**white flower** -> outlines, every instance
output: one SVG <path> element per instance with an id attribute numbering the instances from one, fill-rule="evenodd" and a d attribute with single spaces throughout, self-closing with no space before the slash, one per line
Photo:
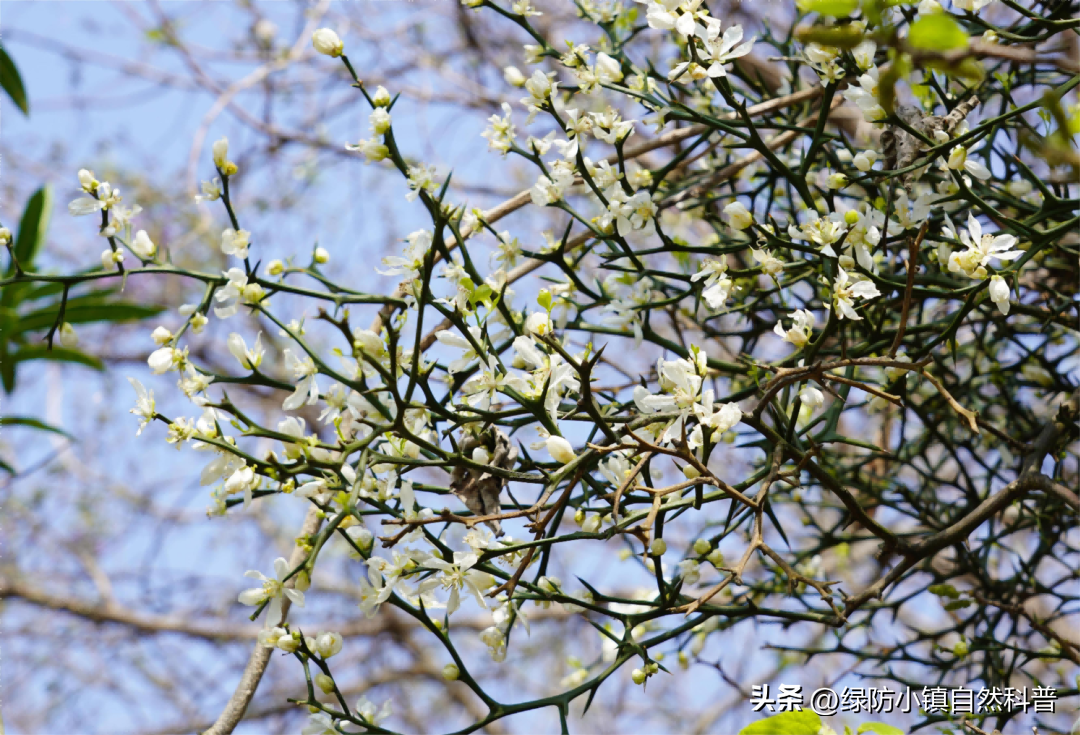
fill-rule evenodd
<path id="1" fill-rule="evenodd" d="M 741 231 L 746 229 L 752 225 L 754 220 L 751 212 L 740 202 L 732 202 L 724 207 L 724 212 L 728 219 L 728 223 L 733 229 Z"/>
<path id="2" fill-rule="evenodd" d="M 577 458 L 569 441 L 562 437 L 555 435 L 551 435 L 546 441 L 545 445 L 548 452 L 554 460 L 564 465 L 573 461 Z"/>
<path id="3" fill-rule="evenodd" d="M 74 216 L 82 216 L 92 214 L 99 211 L 104 208 L 104 203 L 95 197 L 84 196 L 71 201 L 68 206 L 70 214 Z"/>
<path id="4" fill-rule="evenodd" d="M 265 352 L 261 344 L 261 331 L 257 336 L 256 340 L 252 348 L 249 350 L 243 337 L 238 333 L 233 332 L 229 336 L 227 342 L 227 347 L 230 352 L 240 363 L 245 368 L 252 370 L 257 369 L 261 363 Z"/>
<path id="5" fill-rule="evenodd" d="M 691 559 L 685 559 L 677 564 L 679 571 L 679 575 L 683 580 L 686 585 L 695 585 L 700 579 L 700 564 L 697 560 Z"/>
<path id="6" fill-rule="evenodd" d="M 232 228 L 227 228 L 223 230 L 221 238 L 221 250 L 224 255 L 233 255 L 238 258 L 242 259 L 247 258 L 250 234 L 247 230 L 235 230 Z"/>
<path id="7" fill-rule="evenodd" d="M 267 627 L 276 626 L 282 619 L 282 602 L 284 598 L 301 607 L 304 607 L 304 594 L 298 590 L 286 588 L 284 580 L 289 573 L 289 565 L 286 559 L 280 557 L 274 560 L 274 568 L 275 578 L 271 579 L 256 570 L 248 570 L 244 576 L 263 581 L 261 586 L 243 591 L 238 597 L 238 601 L 242 604 L 250 606 L 257 606 L 269 601 L 269 607 L 267 621 Z"/>
<path id="8" fill-rule="evenodd" d="M 152 242 L 145 230 L 138 230 L 134 238 L 129 247 L 137 256 L 144 260 L 149 260 L 155 256 L 157 249 L 155 243 Z"/>
<path id="9" fill-rule="evenodd" d="M 216 201 L 221 197 L 222 193 L 220 178 L 215 177 L 211 180 L 201 182 L 201 188 L 202 194 L 194 196 L 195 202 L 210 201 Z"/>
<path id="10" fill-rule="evenodd" d="M 1010 250 L 1018 242 L 1014 236 L 1006 234 L 993 235 L 982 232 L 981 225 L 973 212 L 969 212 L 967 231 L 961 230 L 958 238 L 968 249 L 961 253 L 951 253 L 948 259 L 949 272 L 957 273 L 962 272 L 972 278 L 985 278 L 985 267 L 993 259 L 1009 261 L 1019 258 L 1025 253 L 1021 250 Z M 952 234 L 955 240 L 955 229 L 949 220 L 947 234 Z"/>
<path id="11" fill-rule="evenodd" d="M 451 330 L 444 330 L 436 333 L 436 339 L 441 343 L 461 350 L 463 354 L 460 358 L 451 362 L 448 367 L 448 372 L 452 374 L 463 370 L 477 358 L 477 354 L 469 340 L 463 336 Z M 469 327 L 469 333 L 477 344 L 483 345 L 483 339 L 480 327 Z"/>
<path id="12" fill-rule="evenodd" d="M 215 293 L 215 300 L 225 305 L 220 307 L 214 307 L 215 315 L 221 319 L 229 318 L 237 313 L 239 303 L 242 299 L 245 303 L 254 304 L 259 303 L 265 296 L 265 290 L 257 283 L 248 284 L 248 278 L 243 269 L 234 267 L 223 273 L 228 279 L 228 283 Z"/>
<path id="13" fill-rule="evenodd" d="M 874 59 L 877 47 L 874 41 L 868 39 L 861 42 L 852 50 L 852 54 L 859 69 L 865 72 L 874 65 Z"/>
<path id="14" fill-rule="evenodd" d="M 437 570 L 442 573 L 433 576 L 421 583 L 416 590 L 421 594 L 440 586 L 451 591 L 447 604 L 447 614 L 449 615 L 456 611 L 460 605 L 460 591 L 463 587 L 472 593 L 481 607 L 488 608 L 483 596 L 483 589 L 489 587 L 493 581 L 490 575 L 471 568 L 478 562 L 478 556 L 474 553 L 454 552 L 453 563 L 433 557 L 425 560 L 422 566 Z"/>
<path id="15" fill-rule="evenodd" d="M 294 410 L 305 404 L 312 405 L 317 402 L 320 392 L 316 382 L 316 377 L 318 370 L 312 358 L 307 355 L 299 356 L 290 348 L 285 348 L 283 355 L 287 367 L 292 371 L 294 380 L 299 380 L 293 393 L 283 403 L 283 410 Z"/>
<path id="16" fill-rule="evenodd" d="M 851 85 L 843 93 L 844 97 L 858 107 L 862 112 L 867 122 L 874 122 L 880 120 L 886 116 L 885 112 L 879 102 L 878 86 L 879 80 L 879 70 L 876 66 L 868 69 L 866 73 L 858 77 L 859 86 Z"/>
<path id="17" fill-rule="evenodd" d="M 339 731 L 334 726 L 333 719 L 327 714 L 323 712 L 309 714 L 308 723 L 301 729 L 301 735 L 339 735 Z M 266 646 L 272 648 L 275 646 Z"/>
<path id="18" fill-rule="evenodd" d="M 608 195 L 609 202 L 608 209 L 615 218 L 619 235 L 624 237 L 635 230 L 641 230 L 651 223 L 658 210 L 648 190 L 641 190 L 628 197 L 621 188 L 615 188 Z"/>
<path id="19" fill-rule="evenodd" d="M 982 164 L 967 158 L 967 149 L 963 146 L 956 146 L 951 152 L 947 164 L 949 169 L 957 170 L 962 169 L 981 180 L 988 180 L 991 176 L 991 172 Z"/>
<path id="20" fill-rule="evenodd" d="M 408 171 L 407 183 L 410 189 L 406 195 L 407 201 L 413 201 L 419 196 L 421 192 L 434 192 L 437 188 L 437 184 L 434 179 L 436 172 L 435 166 L 427 166 L 420 164 L 415 166 L 411 166 Z"/>
<path id="21" fill-rule="evenodd" d="M 983 8 L 991 4 L 995 0 L 953 0 L 953 6 L 958 9 L 969 11 L 973 13 L 977 13 Z"/>
<path id="22" fill-rule="evenodd" d="M 425 257 L 432 244 L 432 233 L 425 230 L 417 230 L 406 237 L 407 244 L 403 257 L 399 256 L 386 256 L 382 261 L 384 265 L 391 266 L 388 270 L 375 269 L 379 274 L 388 276 L 399 275 L 404 275 L 408 281 L 418 277 Z"/>
<path id="23" fill-rule="evenodd" d="M 129 376 L 128 380 L 135 390 L 137 395 L 135 407 L 129 411 L 142 419 L 136 435 L 140 435 L 142 431 L 153 419 L 155 415 L 155 401 L 152 389 L 148 391 L 141 382 Z"/>
<path id="24" fill-rule="evenodd" d="M 370 724 L 377 725 L 389 717 L 392 713 L 392 709 L 391 700 L 387 699 L 377 713 L 375 705 L 364 696 L 357 701 L 355 709 L 358 715 L 363 719 Z"/>
<path id="25" fill-rule="evenodd" d="M 784 330 L 780 321 L 774 326 L 774 333 L 784 340 L 798 348 L 806 345 L 810 338 L 815 321 L 814 314 L 808 310 L 797 310 L 791 314 L 794 324 L 791 329 Z"/>
<path id="26" fill-rule="evenodd" d="M 865 299 L 877 297 L 880 293 L 874 284 L 868 280 L 851 281 L 849 274 L 841 267 L 833 287 L 833 297 L 838 309 L 838 318 L 848 318 L 854 320 L 863 319 L 854 310 L 854 299 L 859 298 Z"/>
<path id="27" fill-rule="evenodd" d="M 726 275 L 727 265 L 722 261 L 707 258 L 702 264 L 700 270 L 690 278 L 692 283 L 706 277 L 705 286 L 702 296 L 713 310 L 723 308 L 729 296 L 734 282 Z"/>
<path id="28" fill-rule="evenodd" d="M 222 489 L 225 495 L 243 494 L 244 508 L 248 508 L 252 500 L 252 494 L 254 489 L 259 483 L 259 479 L 255 474 L 254 469 L 245 465 L 242 465 L 234 470 L 225 481 Z"/>
<path id="29" fill-rule="evenodd" d="M 513 145 L 515 133 L 515 127 L 511 119 L 512 111 L 510 105 L 504 102 L 501 107 L 504 113 L 502 117 L 494 115 L 488 118 L 489 127 L 481 135 L 489 141 L 489 149 L 497 150 L 505 157 Z"/>
<path id="30" fill-rule="evenodd" d="M 744 43 L 739 44 L 743 37 L 743 30 L 740 24 L 729 27 L 724 33 L 722 37 L 718 38 L 720 23 L 710 23 L 704 39 L 706 47 L 704 57 L 712 61 L 706 72 L 711 77 L 726 77 L 725 64 L 750 53 L 756 37 L 752 37 Z"/>
<path id="31" fill-rule="evenodd" d="M 784 268 L 783 262 L 764 249 L 761 250 L 751 249 L 752 255 L 754 259 L 760 266 L 763 272 L 770 276 L 774 277 L 782 272 Z"/>
<path id="32" fill-rule="evenodd" d="M 989 291 L 992 300 L 998 307 L 1001 313 L 1005 315 L 1009 314 L 1010 304 L 1010 290 L 1004 279 L 1001 276 L 995 275 L 990 278 Z"/>
<path id="33" fill-rule="evenodd" d="M 335 32 L 328 28 L 321 28 L 314 31 L 312 38 L 312 43 L 316 52 L 332 57 L 338 57 L 342 55 L 344 46 L 343 43 Z"/>
<path id="34" fill-rule="evenodd" d="M 803 240 L 817 245 L 822 253 L 831 257 L 837 257 L 832 244 L 838 241 L 847 231 L 844 221 L 836 221 L 828 217 L 818 217 L 796 229 L 793 224 L 788 226 L 788 235 L 794 240 Z"/>

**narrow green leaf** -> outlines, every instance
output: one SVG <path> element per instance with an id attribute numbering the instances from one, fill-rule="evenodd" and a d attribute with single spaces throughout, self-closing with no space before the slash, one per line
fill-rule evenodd
<path id="1" fill-rule="evenodd" d="M 138 304 L 131 302 L 75 304 L 70 301 L 63 317 L 65 321 L 73 324 L 97 322 L 107 322 L 111 323 L 137 321 L 155 316 L 163 311 L 162 307 Z M 45 309 L 28 314 L 19 321 L 17 328 L 19 333 L 51 328 L 58 314 L 59 305 L 54 305 Z"/>
<path id="2" fill-rule="evenodd" d="M 4 48 L 0 46 L 0 85 L 14 103 L 25 115 L 29 116 L 29 105 L 23 82 L 16 66 Z"/>
<path id="3" fill-rule="evenodd" d="M 56 346 L 51 351 L 46 344 L 24 347 L 14 354 L 6 362 L 12 365 L 31 360 L 47 360 L 80 364 L 93 368 L 99 371 L 103 371 L 105 366 L 101 360 L 93 356 L 74 349 L 64 348 Z M 14 377 L 12 377 L 12 387 L 14 383 Z"/>
<path id="4" fill-rule="evenodd" d="M 69 438 L 73 438 L 68 432 L 58 427 L 53 426 L 42 421 L 31 417 L 13 416 L 0 416 L 0 427 L 15 426 L 26 426 L 53 433 L 59 434 Z"/>
<path id="5" fill-rule="evenodd" d="M 904 731 L 893 726 L 878 722 L 866 722 L 859 726 L 857 730 L 858 734 L 869 732 L 875 733 L 878 735 L 904 735 Z"/>
<path id="6" fill-rule="evenodd" d="M 824 15 L 839 18 L 845 18 L 852 14 L 858 7 L 858 0 L 800 0 L 797 3 L 799 9 L 806 13 L 811 13 L 815 12 Z"/>
<path id="7" fill-rule="evenodd" d="M 796 37 L 803 43 L 816 43 L 841 49 L 853 49 L 866 38 L 865 34 L 860 30 L 849 25 L 834 27 L 799 27 L 796 31 Z"/>
<path id="8" fill-rule="evenodd" d="M 44 242 L 51 214 L 52 206 L 51 187 L 45 186 L 40 188 L 31 195 L 23 212 L 15 242 L 14 251 L 22 267 L 29 268 Z"/>
<path id="9" fill-rule="evenodd" d="M 751 724 L 741 730 L 738 735 L 817 735 L 821 727 L 820 717 L 812 711 L 807 710 L 792 712 L 784 712 Z"/>
<path id="10" fill-rule="evenodd" d="M 968 35 L 958 23 L 947 13 L 935 13 L 927 15 L 923 15 L 910 26 L 908 37 L 908 43 L 915 49 L 934 51 L 947 51 L 959 48 L 965 48 L 968 43 Z"/>

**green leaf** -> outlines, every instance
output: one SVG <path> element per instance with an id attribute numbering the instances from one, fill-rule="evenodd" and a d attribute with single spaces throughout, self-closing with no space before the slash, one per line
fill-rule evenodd
<path id="1" fill-rule="evenodd" d="M 30 360 L 47 360 L 80 364 L 93 368 L 102 371 L 106 368 L 101 360 L 93 356 L 78 350 L 60 347 L 55 347 L 50 351 L 47 345 L 43 344 L 24 347 L 9 358 L 8 362 L 13 365 Z"/>
<path id="2" fill-rule="evenodd" d="M 797 27 L 795 34 L 799 41 L 806 43 L 816 43 L 826 46 L 842 49 L 853 49 L 867 37 L 861 30 L 850 25 L 831 27 Z"/>
<path id="3" fill-rule="evenodd" d="M 878 735 L 904 735 L 904 731 L 893 726 L 878 722 L 866 722 L 859 726 L 857 732 L 859 734 L 869 732 L 875 733 Z"/>
<path id="4" fill-rule="evenodd" d="M 952 599 L 957 599 L 960 594 L 952 584 L 939 584 L 937 585 L 930 585 L 927 589 L 931 594 Z"/>
<path id="5" fill-rule="evenodd" d="M 943 606 L 945 611 L 954 611 L 968 607 L 973 604 L 973 600 L 969 599 L 964 599 L 951 602 Z"/>
<path id="6" fill-rule="evenodd" d="M 41 430 L 62 435 L 70 439 L 72 436 L 64 430 L 46 423 L 40 420 L 31 417 L 11 416 L 0 416 L 0 427 L 13 426 L 27 426 Z"/>
<path id="7" fill-rule="evenodd" d="M 163 311 L 163 307 L 143 305 L 131 302 L 97 303 L 79 304 L 69 300 L 64 316 L 64 321 L 74 324 L 97 322 L 120 322 L 137 321 L 155 316 Z M 51 328 L 55 322 L 59 311 L 59 305 L 53 305 L 47 308 L 31 313 L 20 319 L 17 328 L 18 333 Z"/>
<path id="8" fill-rule="evenodd" d="M 24 268 L 29 268 L 44 242 L 51 214 L 52 206 L 51 187 L 45 186 L 40 188 L 31 195 L 23 212 L 15 242 L 14 251 L 16 257 Z"/>
<path id="9" fill-rule="evenodd" d="M 849 17 L 858 7 L 858 0 L 800 0 L 797 3 L 799 9 L 806 13 L 810 13 L 814 12 L 824 15 L 839 18 Z"/>
<path id="10" fill-rule="evenodd" d="M 935 13 L 922 16 L 909 27 L 908 42 L 914 49 L 933 51 L 947 51 L 960 48 L 966 48 L 968 43 L 968 35 L 958 23 L 949 15 L 945 13 Z"/>
<path id="11" fill-rule="evenodd" d="M 14 103 L 25 115 L 29 116 L 29 104 L 21 77 L 14 63 L 4 48 L 0 46 L 0 85 Z"/>
<path id="12" fill-rule="evenodd" d="M 738 735 L 816 735 L 821 727 L 820 717 L 812 711 L 807 710 L 792 712 L 784 712 L 749 725 L 741 730 Z"/>

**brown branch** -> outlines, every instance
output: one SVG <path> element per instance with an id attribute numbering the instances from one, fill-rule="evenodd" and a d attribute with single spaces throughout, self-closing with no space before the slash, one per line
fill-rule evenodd
<path id="1" fill-rule="evenodd" d="M 915 238 L 910 241 L 909 248 L 909 255 L 907 263 L 907 278 L 903 303 L 900 318 L 898 330 L 888 354 L 889 358 L 894 358 L 902 342 L 907 326 L 907 321 L 911 304 L 913 289 L 918 263 L 918 256 L 919 248 L 928 231 L 930 222 L 928 218 L 920 228 Z"/>

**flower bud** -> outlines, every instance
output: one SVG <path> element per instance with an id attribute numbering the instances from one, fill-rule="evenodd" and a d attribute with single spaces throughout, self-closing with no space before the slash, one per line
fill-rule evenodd
<path id="1" fill-rule="evenodd" d="M 344 46 L 343 43 L 335 32 L 328 28 L 320 28 L 313 33 L 312 40 L 313 46 L 316 52 L 332 57 L 338 57 L 342 55 Z"/>
<path id="2" fill-rule="evenodd" d="M 585 511 L 579 507 L 575 512 L 574 517 L 574 521 L 578 526 L 582 526 L 585 520 L 586 516 Z"/>
<path id="3" fill-rule="evenodd" d="M 647 678 L 647 675 L 643 669 L 639 668 L 632 669 L 631 676 L 632 680 L 635 684 L 640 685 L 644 684 Z"/>
<path id="4" fill-rule="evenodd" d="M 504 80 L 513 87 L 523 87 L 526 81 L 526 78 L 522 72 L 515 66 L 509 66 L 503 69 Z"/>
<path id="5" fill-rule="evenodd" d="M 319 247 L 315 249 L 313 258 L 316 264 L 326 264 L 330 259 L 330 254 L 325 248 Z"/>
<path id="6" fill-rule="evenodd" d="M 310 587 L 311 582 L 309 573 L 305 570 L 301 570 L 294 576 L 294 588 L 298 591 L 303 592 L 307 591 Z"/>
<path id="7" fill-rule="evenodd" d="M 325 632 L 318 635 L 315 641 L 315 645 L 314 649 L 322 658 L 326 659 L 335 655 L 341 651 L 343 644 L 343 640 L 340 634 L 333 632 Z"/>
<path id="8" fill-rule="evenodd" d="M 455 663 L 447 663 L 442 670 L 442 675 L 445 680 L 450 681 L 454 681 L 458 679 L 460 675 L 460 669 Z"/>
<path id="9" fill-rule="evenodd" d="M 592 515 L 587 518 L 582 525 L 582 530 L 588 533 L 594 533 L 598 531 L 601 524 L 601 520 L 599 515 Z"/>
<path id="10" fill-rule="evenodd" d="M 724 557 L 719 549 L 715 549 L 709 553 L 706 558 L 714 567 L 719 568 L 724 565 Z"/>
<path id="11" fill-rule="evenodd" d="M 139 257 L 144 260 L 148 260 L 154 257 L 156 253 L 156 245 L 151 240 L 145 230 L 138 230 L 130 246 L 131 250 Z"/>
<path id="12" fill-rule="evenodd" d="M 712 546 L 711 542 L 703 538 L 698 538 L 693 545 L 693 549 L 696 554 L 701 555 L 707 554 L 712 550 Z"/>
<path id="13" fill-rule="evenodd" d="M 375 94 L 372 97 L 372 101 L 376 107 L 388 107 L 392 101 L 390 93 L 381 85 L 376 88 Z"/>
<path id="14" fill-rule="evenodd" d="M 99 182 L 96 179 L 92 171 L 85 169 L 81 169 L 78 173 L 78 178 L 82 189 L 88 193 L 92 194 L 95 192 Z"/>
<path id="15" fill-rule="evenodd" d="M 360 550 L 365 554 L 370 552 L 373 546 L 374 538 L 373 532 L 362 526 L 354 526 L 346 530 L 346 532 Z"/>
<path id="16" fill-rule="evenodd" d="M 276 647 L 278 642 L 283 636 L 287 636 L 288 632 L 284 628 L 278 627 L 263 629 L 258 634 L 258 641 L 263 647 L 272 648 Z"/>
<path id="17" fill-rule="evenodd" d="M 277 640 L 277 648 L 287 653 L 292 653 L 299 649 L 299 637 L 297 633 L 292 635 L 283 636 Z"/>
<path id="18" fill-rule="evenodd" d="M 279 259 L 274 259 L 269 262 L 267 268 L 268 275 L 275 276 L 280 275 L 284 270 L 284 263 Z"/>
<path id="19" fill-rule="evenodd" d="M 686 478 L 692 480 L 700 477 L 700 471 L 693 465 L 688 463 L 682 467 L 682 472 Z"/>
<path id="20" fill-rule="evenodd" d="M 66 348 L 75 348 L 78 344 L 79 340 L 78 336 L 73 327 L 69 322 L 64 322 L 60 328 L 59 333 L 59 340 L 62 346 Z"/>
<path id="21" fill-rule="evenodd" d="M 238 169 L 236 165 L 228 160 L 228 138 L 222 137 L 213 144 L 212 149 L 212 155 L 214 163 L 217 168 L 223 176 L 228 176 L 236 173 Z"/>
<path id="22" fill-rule="evenodd" d="M 163 326 L 157 326 L 151 334 L 152 340 L 159 346 L 163 346 L 172 340 L 173 336 L 169 330 Z"/>
<path id="23" fill-rule="evenodd" d="M 8 228 L 4 227 L 0 227 L 0 245 L 7 246 L 11 241 L 12 237 L 12 233 Z"/>
<path id="24" fill-rule="evenodd" d="M 552 435 L 547 439 L 546 446 L 547 450 L 553 459 L 558 462 L 565 465 L 577 459 L 572 446 L 565 438 L 556 435 Z"/>
<path id="25" fill-rule="evenodd" d="M 656 538 L 651 543 L 649 549 L 650 555 L 657 556 L 661 556 L 666 552 L 667 548 L 666 542 L 661 538 Z"/>
<path id="26" fill-rule="evenodd" d="M 727 216 L 729 225 L 736 230 L 745 230 L 753 224 L 753 216 L 745 206 L 738 202 L 733 202 L 724 207 L 724 212 Z"/>
<path id="27" fill-rule="evenodd" d="M 323 673 L 319 673 L 314 678 L 314 682 L 317 687 L 326 694 L 331 694 L 335 688 L 334 680 L 329 676 Z"/>

